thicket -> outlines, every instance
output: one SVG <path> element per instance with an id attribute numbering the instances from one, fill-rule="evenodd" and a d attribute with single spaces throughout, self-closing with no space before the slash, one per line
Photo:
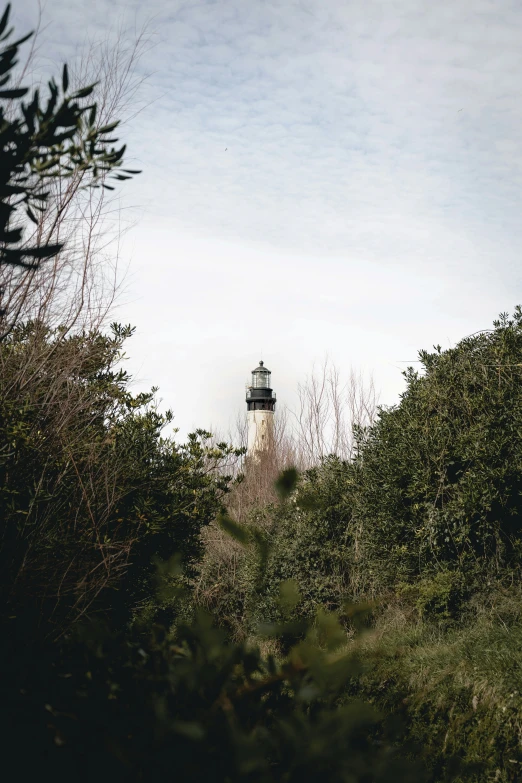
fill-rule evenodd
<path id="1" fill-rule="evenodd" d="M 357 431 L 356 455 L 346 462 L 333 455 L 322 460 L 320 465 L 302 473 L 292 503 L 282 511 L 277 505 L 251 509 L 251 520 L 262 525 L 271 544 L 267 582 L 283 578 L 298 578 L 304 597 L 303 610 L 309 613 L 316 604 L 338 606 L 343 596 L 373 598 L 390 592 L 408 595 L 410 586 L 415 584 L 416 600 L 426 613 L 458 613 L 459 602 L 489 579 L 510 581 L 518 576 L 521 560 L 522 464 L 522 311 L 518 307 L 512 319 L 503 314 L 491 329 L 463 340 L 453 349 L 419 353 L 422 369 L 405 371 L 406 388 L 397 406 L 380 409 L 375 424 Z"/>
<path id="2" fill-rule="evenodd" d="M 374 663 L 359 681 L 360 693 L 387 710 L 405 716 L 412 737 L 422 744 L 435 781 L 448 771 L 447 756 L 455 753 L 470 763 L 485 763 L 480 772 L 468 772 L 457 780 L 517 780 L 520 751 L 521 690 L 520 619 L 522 411 L 522 310 L 517 308 L 512 318 L 503 313 L 490 329 L 465 339 L 449 350 L 420 351 L 420 369 L 405 371 L 406 388 L 397 406 L 380 409 L 374 424 L 356 431 L 356 456 L 349 462 L 332 455 L 301 475 L 290 504 L 250 509 L 250 524 L 259 527 L 269 548 L 263 582 L 256 581 L 253 558 L 238 550 L 233 571 L 223 571 L 219 552 L 207 547 L 198 586 L 208 608 L 239 636 L 254 636 L 256 622 L 281 619 L 276 586 L 281 580 L 294 579 L 300 586 L 301 598 L 295 609 L 297 616 L 312 619 L 320 608 L 337 609 L 347 600 L 372 603 L 373 609 L 363 655 Z M 234 622 L 234 610 L 242 620 Z"/>
<path id="3" fill-rule="evenodd" d="M 77 227 L 84 185 L 106 184 L 105 176 L 120 165 L 123 151 L 105 149 L 107 122 L 99 119 L 92 85 L 68 96 L 68 73 L 63 70 L 61 90 L 51 81 L 49 102 L 20 103 L 27 92 L 20 86 L 0 92 L 7 141 L 2 149 L 4 235 L 1 250 L 2 297 L 0 359 L 0 670 L 2 678 L 3 762 L 21 780 L 47 775 L 56 779 L 134 781 L 177 776 L 191 781 L 334 781 L 520 781 L 522 708 L 521 483 L 522 309 L 446 351 L 420 352 L 420 369 L 405 372 L 405 390 L 397 406 L 373 412 L 375 394 L 350 397 L 358 426 L 346 434 L 335 374 L 301 391 L 303 448 L 244 462 L 244 481 L 236 464 L 244 452 L 198 429 L 183 446 L 164 432 L 173 414 L 158 414 L 152 392 L 134 395 L 122 363 L 130 326 L 103 327 L 104 304 L 97 305 L 95 260 L 70 229 L 61 243 L 64 214 Z M 0 57 L 0 76 L 7 85 L 21 42 L 6 45 Z M 307 469 L 299 473 L 288 465 L 290 453 L 307 455 Z M 37 226 L 25 243 L 20 207 Z M 80 287 L 67 288 L 71 270 L 79 270 Z M 7 36 L 8 12 L 0 24 L 0 35 Z"/>
<path id="4" fill-rule="evenodd" d="M 240 454 L 224 444 L 205 446 L 210 434 L 198 431 L 184 447 L 160 435 L 166 420 L 152 408 L 150 394 L 131 395 L 128 376 L 120 367 L 122 346 L 131 330 L 113 325 L 112 334 L 69 335 L 65 340 L 36 324 L 17 326 L 0 346 L 2 362 L 2 443 L 2 601 L 0 658 L 2 664 L 5 763 L 14 764 L 20 779 L 51 773 L 56 780 L 77 779 L 141 780 L 169 774 L 174 766 L 188 780 L 275 780 L 320 779 L 327 765 L 332 780 L 418 780 L 414 767 L 396 757 L 394 727 L 384 725 L 379 712 L 355 698 L 340 705 L 340 694 L 360 670 L 355 655 L 338 650 L 345 637 L 335 617 L 324 615 L 317 626 L 282 625 L 265 633 L 289 639 L 290 653 L 279 659 L 247 643 L 228 641 L 211 618 L 197 611 L 193 620 L 184 621 L 194 570 L 201 553 L 200 529 L 221 511 L 229 481 L 216 464 Z M 185 564 L 184 573 L 170 556 L 177 553 Z"/>
<path id="5" fill-rule="evenodd" d="M 116 126 L 100 121 L 93 84 L 68 95 L 69 73 L 64 67 L 60 88 L 51 80 L 46 104 L 36 92 L 27 106 L 22 101 L 28 90 L 18 85 L 3 92 L 2 202 L 0 388 L 0 658 L 3 767 L 18 779 L 137 781 L 177 776 L 192 781 L 295 780 L 369 781 L 418 780 L 422 771 L 397 753 L 400 728 L 356 696 L 346 698 L 346 685 L 357 677 L 361 667 L 352 651 L 339 650 L 346 636 L 334 614 L 322 613 L 314 623 L 295 623 L 290 614 L 297 597 L 293 584 L 279 587 L 283 622 L 263 630 L 275 648 L 287 651 L 276 656 L 246 641 L 232 640 L 194 605 L 193 588 L 202 552 L 201 530 L 216 518 L 255 553 L 259 585 L 268 554 L 262 537 L 238 527 L 225 514 L 224 498 L 231 487 L 230 465 L 243 453 L 198 429 L 183 446 L 163 434 L 172 414 L 159 415 L 151 394 L 133 394 L 122 364 L 124 343 L 133 331 L 117 324 L 103 329 L 104 303 L 98 303 L 92 244 L 103 201 L 87 201 L 94 210 L 82 211 L 84 185 L 107 185 L 106 176 L 121 164 L 124 148 L 107 150 L 106 134 Z M 0 52 L 2 85 L 10 80 L 22 39 Z M 9 7 L 0 24 L 3 43 L 9 38 Z M 21 207 L 37 228 L 27 237 Z M 83 226 L 90 242 L 75 241 Z M 79 269 L 79 286 L 68 286 Z M 118 105 L 103 96 L 102 107 Z M 50 241 L 64 235 L 68 241 Z"/>
<path id="6" fill-rule="evenodd" d="M 0 346 L 0 430 L 4 446 L 0 455 L 0 511 L 3 522 L 0 556 L 2 576 L 2 616 L 30 628 L 29 613 L 45 634 L 57 637 L 87 613 L 110 612 L 122 622 L 147 606 L 154 589 L 154 567 L 151 558 L 168 558 L 175 552 L 182 556 L 188 573 L 201 554 L 200 530 L 221 509 L 220 500 L 231 479 L 214 468 L 239 452 L 224 445 L 208 447 L 209 432 L 197 431 L 182 446 L 161 433 L 172 417 L 169 412 L 160 416 L 153 404 L 153 393 L 131 394 L 128 376 L 121 366 L 123 344 L 133 330 L 114 324 L 110 335 L 99 332 L 61 336 L 38 324 L 18 325 Z"/>
<path id="7" fill-rule="evenodd" d="M 250 542 L 259 587 L 263 579 L 266 546 L 253 530 L 240 528 L 222 513 L 230 479 L 219 467 L 242 452 L 225 445 L 208 444 L 209 434 L 199 430 L 182 447 L 160 433 L 171 415 L 159 416 L 149 394 L 131 395 L 128 375 L 120 368 L 123 344 L 132 330 L 114 324 L 111 333 L 57 335 L 40 324 L 18 324 L 0 346 L 2 367 L 1 424 L 4 447 L 0 462 L 2 598 L 0 658 L 3 679 L 4 759 L 22 780 L 49 773 L 57 780 L 142 780 L 171 774 L 173 768 L 187 780 L 320 780 L 328 770 L 329 780 L 418 780 L 422 771 L 396 754 L 400 726 L 384 721 L 380 712 L 356 696 L 346 699 L 346 688 L 361 672 L 357 656 L 341 648 L 346 636 L 334 614 L 322 613 L 314 623 L 296 625 L 289 612 L 299 600 L 293 585 L 278 587 L 282 621 L 263 632 L 283 654 L 261 653 L 259 646 L 227 639 L 211 617 L 194 608 L 186 620 L 194 577 L 202 551 L 201 529 L 217 516 L 242 543 Z"/>

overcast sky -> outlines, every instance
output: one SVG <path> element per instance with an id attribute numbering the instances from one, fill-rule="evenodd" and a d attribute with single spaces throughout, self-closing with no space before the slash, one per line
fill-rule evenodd
<path id="1" fill-rule="evenodd" d="M 139 206 L 139 220 L 121 246 L 123 261 L 129 264 L 125 288 L 114 316 L 138 328 L 128 347 L 129 366 L 141 386 L 157 385 L 183 434 L 196 425 L 226 429 L 244 408 L 244 383 L 260 358 L 268 365 L 280 404 L 293 405 L 296 386 L 327 353 L 343 372 L 351 366 L 373 371 L 384 404 L 395 404 L 403 387 L 402 371 L 422 347 L 450 346 L 466 335 L 489 326 L 495 317 L 522 301 L 522 3 L 505 0 L 351 0 L 209 0 L 193 1 L 48 0 L 44 3 L 41 62 L 50 75 L 64 59 L 72 60 L 88 39 L 112 35 L 119 25 L 138 29 L 147 22 L 154 46 L 145 53 L 138 68 L 149 77 L 140 99 L 151 104 L 124 128 L 130 155 L 144 172 L 121 191 L 124 204 Z M 17 33 L 35 26 L 38 8 L 37 0 L 14 0 Z"/>

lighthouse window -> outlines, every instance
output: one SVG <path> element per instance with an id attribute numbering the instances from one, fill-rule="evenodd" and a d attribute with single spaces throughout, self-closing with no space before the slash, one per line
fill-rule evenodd
<path id="1" fill-rule="evenodd" d="M 253 374 L 253 384 L 252 384 L 254 388 L 269 388 L 270 376 L 270 372 L 257 372 Z"/>

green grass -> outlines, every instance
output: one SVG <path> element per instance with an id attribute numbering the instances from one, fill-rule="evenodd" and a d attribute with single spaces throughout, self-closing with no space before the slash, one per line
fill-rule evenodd
<path id="1" fill-rule="evenodd" d="M 362 693 L 385 712 L 403 716 L 408 738 L 417 742 L 434 781 L 451 780 L 457 783 L 481 783 L 485 781 L 522 781 L 522 596 L 519 589 L 503 590 L 498 588 L 486 598 L 475 599 L 470 605 L 463 622 L 439 627 L 423 622 L 399 604 L 388 606 L 377 619 L 374 630 L 363 636 L 357 643 L 366 666 L 360 685 Z M 455 772 L 454 761 L 460 761 L 463 768 Z"/>

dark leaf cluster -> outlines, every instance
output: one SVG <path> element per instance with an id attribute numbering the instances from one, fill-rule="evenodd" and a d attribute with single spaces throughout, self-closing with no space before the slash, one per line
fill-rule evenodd
<path id="1" fill-rule="evenodd" d="M 41 261 L 60 252 L 63 244 L 42 242 L 34 245 L 23 244 L 24 224 L 22 209 L 31 221 L 37 224 L 48 203 L 51 181 L 74 178 L 84 187 L 101 187 L 115 189 L 106 182 L 110 176 L 123 181 L 140 172 L 122 168 L 126 146 L 114 146 L 119 140 L 110 137 L 119 122 L 103 126 L 97 122 L 97 104 L 91 101 L 97 84 L 91 84 L 73 92 L 69 92 L 69 75 L 65 64 L 59 85 L 54 79 L 49 80 L 47 97 L 42 97 L 38 88 L 29 96 L 29 88 L 9 86 L 22 44 L 30 38 L 31 34 L 10 42 L 13 31 L 9 26 L 10 5 L 8 4 L 0 22 L 0 165 L 0 264 L 35 269 Z"/>

